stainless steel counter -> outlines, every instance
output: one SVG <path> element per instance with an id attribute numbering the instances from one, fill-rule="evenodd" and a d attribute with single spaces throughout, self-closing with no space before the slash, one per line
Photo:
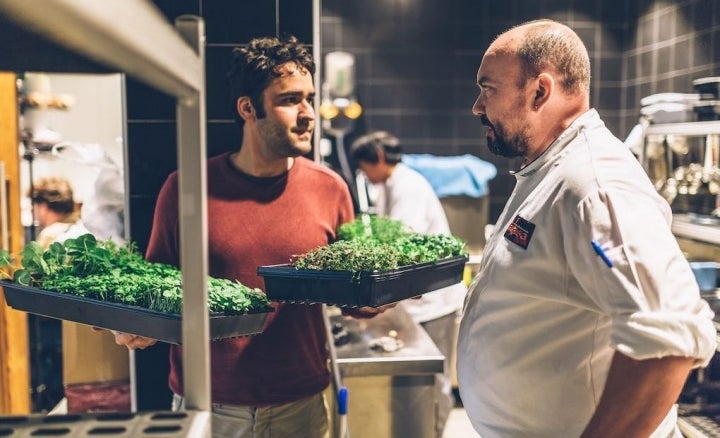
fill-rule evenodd
<path id="1" fill-rule="evenodd" d="M 340 315 L 331 316 L 331 323 L 341 324 L 348 333 L 348 343 L 336 347 L 338 362 L 343 377 L 427 374 L 442 373 L 444 357 L 421 326 L 415 322 L 400 305 L 373 318 L 364 320 L 344 317 Z M 371 349 L 370 345 L 373 340 L 387 335 L 394 330 L 397 334 L 397 339 L 403 342 L 404 346 L 395 352 L 384 352 Z"/>
<path id="2" fill-rule="evenodd" d="M 716 224 L 709 224 L 703 223 L 692 215 L 688 214 L 673 214 L 672 230 L 673 234 L 678 237 L 682 237 L 716 245 L 720 245 L 720 225 Z"/>
<path id="3" fill-rule="evenodd" d="M 348 388 L 348 406 L 347 423 L 352 438 L 391 438 L 398 437 L 435 438 L 438 413 L 435 373 L 442 373 L 444 357 L 421 326 L 415 322 L 402 307 L 399 305 L 374 318 L 361 320 L 331 314 L 330 319 L 336 339 L 346 342 L 336 347 L 337 361 L 344 386 Z M 369 348 L 373 340 L 394 334 L 396 339 L 402 341 L 403 347 L 393 352 L 377 351 Z"/>

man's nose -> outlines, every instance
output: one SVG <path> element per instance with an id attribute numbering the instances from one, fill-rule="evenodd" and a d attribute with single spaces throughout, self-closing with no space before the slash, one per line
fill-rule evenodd
<path id="1" fill-rule="evenodd" d="M 478 96 L 472 108 L 472 112 L 474 115 L 479 116 L 483 115 L 485 112 L 484 104 L 481 101 L 481 96 Z"/>
<path id="2" fill-rule="evenodd" d="M 315 113 L 314 108 L 312 103 L 307 101 L 303 101 L 302 105 L 301 103 L 300 117 L 311 120 L 315 120 Z"/>

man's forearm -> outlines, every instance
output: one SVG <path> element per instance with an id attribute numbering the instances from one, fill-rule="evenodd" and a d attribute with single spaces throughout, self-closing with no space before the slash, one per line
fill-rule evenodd
<path id="1" fill-rule="evenodd" d="M 639 437 L 646 438 L 652 434 L 677 400 L 694 362 L 693 358 L 673 357 L 637 361 L 615 351 L 603 393 L 596 411 L 582 435 L 583 438 L 621 436 L 626 438 Z"/>

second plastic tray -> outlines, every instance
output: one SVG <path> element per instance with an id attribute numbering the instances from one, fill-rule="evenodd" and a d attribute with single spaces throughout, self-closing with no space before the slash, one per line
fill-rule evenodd
<path id="1" fill-rule="evenodd" d="M 170 343 L 178 344 L 182 342 L 182 319 L 180 315 L 163 313 L 136 306 L 125 305 L 72 295 L 59 293 L 21 285 L 8 281 L 0 281 L 8 305 L 14 309 L 45 316 L 143 336 Z M 262 331 L 268 312 L 236 314 L 211 314 L 209 323 L 210 327 L 210 336 L 212 340 L 256 334 Z"/>
<path id="2" fill-rule="evenodd" d="M 258 267 L 258 274 L 264 277 L 266 294 L 270 300 L 298 303 L 323 303 L 345 307 L 361 307 L 365 306 L 376 307 L 416 296 L 461 282 L 467 257 L 457 256 L 435 262 L 404 266 L 397 269 L 380 272 L 363 272 L 355 277 L 351 271 L 300 270 L 288 264 Z"/>

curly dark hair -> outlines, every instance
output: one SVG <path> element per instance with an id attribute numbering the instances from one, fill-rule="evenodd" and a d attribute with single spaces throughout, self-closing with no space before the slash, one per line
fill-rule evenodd
<path id="1" fill-rule="evenodd" d="M 402 161 L 402 150 L 398 138 L 386 131 L 373 131 L 358 138 L 351 144 L 351 155 L 355 161 L 363 161 L 375 164 L 379 162 L 379 153 L 382 152 L 386 163 L 391 164 L 396 164 Z"/>
<path id="2" fill-rule="evenodd" d="M 244 121 L 239 115 L 236 108 L 236 102 L 241 97 L 248 96 L 256 111 L 258 118 L 265 117 L 262 101 L 262 94 L 272 80 L 280 76 L 278 67 L 288 62 L 293 62 L 300 68 L 308 71 L 314 75 L 316 66 L 313 56 L 295 36 L 289 35 L 282 38 L 266 37 L 256 38 L 250 41 L 246 46 L 233 49 L 234 62 L 227 75 L 227 79 L 233 111 L 237 122 L 243 127 Z"/>

